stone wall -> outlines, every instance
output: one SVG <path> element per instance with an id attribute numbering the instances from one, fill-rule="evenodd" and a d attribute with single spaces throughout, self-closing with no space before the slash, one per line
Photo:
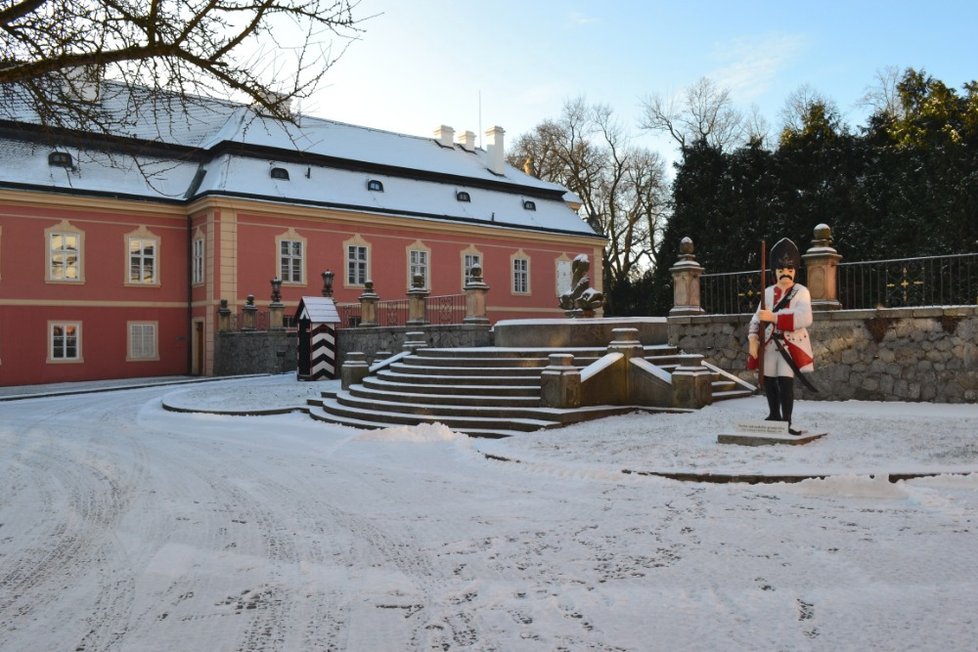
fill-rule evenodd
<path id="1" fill-rule="evenodd" d="M 297 367 L 297 336 L 295 331 L 235 331 L 218 333 L 215 339 L 214 376 L 295 372 Z M 365 353 L 368 361 L 373 361 L 378 352 L 396 353 L 402 351 L 408 332 L 424 332 L 423 338 L 429 347 L 459 347 L 488 346 L 492 344 L 492 331 L 489 325 L 437 325 L 398 327 L 364 327 L 339 329 L 337 339 L 338 356 L 340 365 L 346 353 L 356 351 Z"/>
<path id="2" fill-rule="evenodd" d="M 282 373 L 296 370 L 297 362 L 297 337 L 294 331 L 250 331 L 218 332 L 215 338 L 214 375 L 219 376 L 265 373 Z"/>
<path id="3" fill-rule="evenodd" d="M 966 306 L 815 312 L 815 323 L 810 329 L 815 357 L 815 371 L 807 376 L 820 391 L 814 394 L 796 382 L 796 394 L 799 399 L 824 400 L 923 401 L 953 403 L 978 403 L 978 308 Z M 746 371 L 747 327 L 751 314 L 682 316 L 669 318 L 669 342 L 690 353 L 701 353 L 712 363 L 753 383 L 757 380 L 756 372 Z"/>

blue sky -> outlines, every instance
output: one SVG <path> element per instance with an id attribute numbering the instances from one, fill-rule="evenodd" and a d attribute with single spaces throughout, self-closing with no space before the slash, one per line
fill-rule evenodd
<path id="1" fill-rule="evenodd" d="M 640 142 L 660 151 L 673 145 L 641 136 L 636 126 L 641 99 L 654 92 L 666 96 L 679 93 L 705 75 L 731 90 L 735 103 L 745 111 L 755 104 L 773 129 L 780 125 L 780 113 L 788 96 L 804 84 L 836 102 L 850 126 L 861 125 L 867 113 L 857 103 L 887 66 L 920 68 L 956 89 L 978 76 L 978 48 L 974 43 L 978 14 L 975 4 L 937 0 L 931 2 L 836 0 L 809 2 L 755 0 L 714 2 L 505 0 L 479 2 L 458 0 L 362 0 L 358 10 L 361 16 L 375 15 L 362 24 L 365 31 L 329 73 L 321 90 L 301 107 L 305 113 L 425 137 L 441 124 L 479 133 L 497 123 L 506 129 L 508 144 L 544 119 L 557 117 L 565 100 L 584 94 L 589 101 L 609 104 Z"/>

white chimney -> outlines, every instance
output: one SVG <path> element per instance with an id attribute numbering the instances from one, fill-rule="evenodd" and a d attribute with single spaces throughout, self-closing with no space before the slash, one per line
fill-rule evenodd
<path id="1" fill-rule="evenodd" d="M 65 94 L 71 97 L 87 103 L 93 103 L 98 101 L 104 72 L 101 66 L 93 65 L 71 67 L 64 71 L 63 81 Z"/>
<path id="2" fill-rule="evenodd" d="M 434 137 L 440 146 L 448 148 L 454 148 L 454 130 L 451 126 L 441 125 L 434 132 Z"/>
<path id="3" fill-rule="evenodd" d="M 476 144 L 476 135 L 471 131 L 466 131 L 460 135 L 459 143 L 464 150 L 470 152 L 474 151 Z"/>
<path id="4" fill-rule="evenodd" d="M 487 149 L 488 167 L 491 172 L 500 176 L 504 175 L 505 163 L 504 136 L 505 132 L 503 128 L 499 126 L 494 126 L 485 132 L 487 139 Z"/>

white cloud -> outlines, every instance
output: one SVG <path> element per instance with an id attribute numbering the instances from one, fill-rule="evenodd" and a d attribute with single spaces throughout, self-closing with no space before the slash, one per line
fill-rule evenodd
<path id="1" fill-rule="evenodd" d="M 571 24 L 577 26 L 590 25 L 598 22 L 598 18 L 593 16 L 586 15 L 578 11 L 573 11 L 568 14 L 568 19 Z"/>
<path id="2" fill-rule="evenodd" d="M 738 102 L 747 103 L 756 101 L 772 87 L 778 74 L 788 67 L 808 48 L 808 38 L 802 34 L 772 34 L 753 38 L 747 37 L 739 38 L 719 44 L 715 50 L 714 55 L 723 65 L 706 75 L 722 87 L 729 88 Z"/>

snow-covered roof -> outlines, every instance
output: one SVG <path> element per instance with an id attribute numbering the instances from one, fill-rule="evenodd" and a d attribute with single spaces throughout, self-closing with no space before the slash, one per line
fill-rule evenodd
<path id="1" fill-rule="evenodd" d="M 294 124 L 260 115 L 248 106 L 198 98 L 192 102 L 133 100 L 110 84 L 100 99 L 107 114 L 119 117 L 115 129 L 120 140 L 107 147 L 98 137 L 83 140 L 55 130 L 40 131 L 28 142 L 16 128 L 19 124 L 38 125 L 39 119 L 28 106 L 0 124 L 0 153 L 6 163 L 0 175 L 0 186 L 118 195 L 142 199 L 187 201 L 210 195 L 226 195 L 281 202 L 325 206 L 425 219 L 447 220 L 593 236 L 594 232 L 572 207 L 575 196 L 560 185 L 538 179 L 506 164 L 500 176 L 489 169 L 488 152 L 480 148 L 466 149 L 460 143 L 447 147 L 432 138 L 412 136 L 306 116 L 298 116 Z M 72 154 L 74 168 L 51 166 L 47 160 L 52 148 Z M 271 177 L 272 167 L 287 170 L 288 180 Z M 369 180 L 380 181 L 384 190 L 368 190 Z M 458 192 L 468 193 L 471 201 L 458 201 Z"/>
<path id="2" fill-rule="evenodd" d="M 337 310 L 334 300 L 328 297 L 310 296 L 303 296 L 300 301 L 295 314 L 297 319 L 307 319 L 314 323 L 327 324 L 339 323 L 342 321 Z"/>

